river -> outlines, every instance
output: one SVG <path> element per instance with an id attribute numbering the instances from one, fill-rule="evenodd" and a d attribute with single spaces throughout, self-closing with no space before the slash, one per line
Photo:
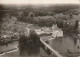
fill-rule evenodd
<path id="1" fill-rule="evenodd" d="M 40 47 L 37 48 L 36 46 L 34 49 L 26 48 L 22 48 L 21 50 L 18 46 L 19 44 L 17 40 L 16 42 L 14 42 L 10 44 L 9 43 L 7 47 L 5 46 L 0 46 L 0 54 L 2 51 L 1 57 L 3 57 L 10 56 L 8 57 L 15 56 L 19 57 L 22 56 L 20 57 L 25 56 L 48 56 L 46 52 Z"/>
<path id="2" fill-rule="evenodd" d="M 76 39 L 75 41 L 73 37 L 68 35 L 65 35 L 61 38 L 53 38 L 50 36 L 43 36 L 41 37 L 44 41 L 47 40 L 50 42 L 48 44 L 62 55 L 65 54 L 67 54 L 67 51 L 70 50 L 71 52 L 80 52 L 80 39 Z M 48 54 L 40 47 L 41 48 L 29 49 L 20 49 L 22 50 L 18 49 L 20 48 L 16 49 L 16 51 L 9 53 L 4 53 L 6 54 L 1 56 L 3 57 L 8 56 L 48 56 Z M 15 42 L 14 42 L 10 44 L 6 47 L 7 46 L 1 46 L 0 48 L 0 52 L 3 51 L 4 51 L 16 48 L 18 45 L 18 41 L 17 41 Z M 79 53 L 79 54 L 80 54 L 80 53 Z"/>
<path id="3" fill-rule="evenodd" d="M 62 55 L 66 55 L 68 51 L 68 50 L 72 53 L 76 54 L 77 53 L 80 57 L 80 39 L 75 38 L 70 35 L 64 35 L 63 37 L 59 38 L 53 38 L 50 36 L 45 37 L 47 36 L 43 37 L 42 37 L 45 42 L 46 39 L 49 43 L 48 44 Z"/>

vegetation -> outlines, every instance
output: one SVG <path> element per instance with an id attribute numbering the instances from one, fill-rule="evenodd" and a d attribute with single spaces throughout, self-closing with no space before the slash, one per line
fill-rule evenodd
<path id="1" fill-rule="evenodd" d="M 22 7 L 14 6 L 4 5 L 0 5 L 1 6 L 0 11 L 1 15 L 0 16 L 0 21 L 2 22 L 0 26 L 0 31 L 1 29 L 0 34 L 1 35 L 8 35 L 6 34 L 13 35 L 15 33 L 21 34 L 19 33 L 24 32 L 26 32 L 25 28 L 26 28 L 28 23 L 35 24 L 33 25 L 38 25 L 40 27 L 46 26 L 50 27 L 54 24 L 57 24 L 59 28 L 60 28 L 65 32 L 71 33 L 75 33 L 79 31 L 78 30 L 77 27 L 78 29 L 78 24 L 80 17 L 80 12 L 79 5 L 66 5 L 62 6 L 64 5 L 49 6 L 45 7 L 46 6 L 31 6 L 33 5 L 25 6 L 20 6 Z"/>
<path id="2" fill-rule="evenodd" d="M 27 47 L 26 46 L 30 48 L 34 48 L 35 46 L 39 47 L 40 45 L 40 38 L 34 30 L 30 30 L 30 32 L 28 36 L 22 35 L 20 36 L 19 40 L 20 46 L 23 45 L 23 47 Z"/>
<path id="3" fill-rule="evenodd" d="M 2 17 L 4 16 L 5 12 L 4 13 L 4 8 L 1 4 L 0 7 L 0 22 L 2 22 Z"/>

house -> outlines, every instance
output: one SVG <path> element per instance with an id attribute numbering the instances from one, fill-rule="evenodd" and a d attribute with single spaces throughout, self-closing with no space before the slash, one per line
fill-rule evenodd
<path id="1" fill-rule="evenodd" d="M 60 29 L 56 29 L 52 31 L 52 37 L 62 37 L 63 35 L 63 31 Z"/>
<path id="2" fill-rule="evenodd" d="M 63 35 L 63 31 L 59 28 L 58 28 L 57 24 L 53 24 L 53 26 L 51 27 L 43 27 L 40 29 L 36 29 L 35 31 L 38 35 L 42 35 L 46 34 L 47 35 L 51 35 L 52 33 L 52 37 L 62 37 Z"/>
<path id="3" fill-rule="evenodd" d="M 62 37 L 63 35 L 63 31 L 59 28 L 58 28 L 57 24 L 54 24 L 52 27 L 52 37 Z"/>
<path id="4" fill-rule="evenodd" d="M 36 29 L 35 32 L 39 35 L 46 33 L 40 29 Z"/>
<path id="5" fill-rule="evenodd" d="M 51 30 L 52 32 L 51 27 L 42 27 L 41 30 L 47 32 L 51 32 Z"/>

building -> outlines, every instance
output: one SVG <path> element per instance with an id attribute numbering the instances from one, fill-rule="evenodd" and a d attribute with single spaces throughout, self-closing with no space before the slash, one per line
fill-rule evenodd
<path id="1" fill-rule="evenodd" d="M 35 30 L 38 35 L 43 35 L 44 34 L 51 35 L 52 33 L 52 37 L 62 37 L 63 35 L 63 31 L 59 28 L 58 28 L 57 24 L 53 24 L 53 26 L 51 27 L 42 27 L 41 29 Z"/>
<path id="2" fill-rule="evenodd" d="M 58 28 L 57 24 L 54 24 L 52 27 L 52 37 L 62 37 L 63 35 L 63 31 L 59 28 Z"/>

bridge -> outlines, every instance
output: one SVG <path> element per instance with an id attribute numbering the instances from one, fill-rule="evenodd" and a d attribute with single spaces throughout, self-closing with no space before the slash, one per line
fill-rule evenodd
<path id="1" fill-rule="evenodd" d="M 41 46 L 45 48 L 45 50 L 48 50 L 52 53 L 50 54 L 54 54 L 58 57 L 63 57 L 63 56 L 59 54 L 60 53 L 53 49 L 53 48 L 40 38 L 40 41 L 43 46 Z M 30 30 L 31 29 L 28 29 L 28 35 Z"/>
<path id="2" fill-rule="evenodd" d="M 59 54 L 60 53 L 55 50 L 49 45 L 44 41 L 41 39 L 40 38 L 41 43 L 45 46 L 44 47 L 50 50 L 52 54 L 54 54 L 58 57 L 63 57 L 63 56 Z"/>

